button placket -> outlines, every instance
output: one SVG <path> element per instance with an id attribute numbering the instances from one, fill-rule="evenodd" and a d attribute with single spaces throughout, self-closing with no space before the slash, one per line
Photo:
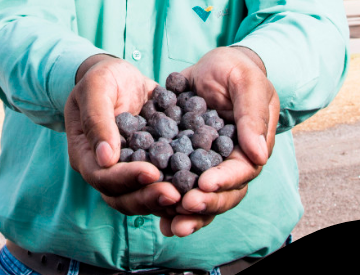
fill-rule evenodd
<path id="1" fill-rule="evenodd" d="M 146 220 L 142 217 L 144 216 L 138 216 L 134 221 L 134 226 L 135 228 L 139 228 L 144 225 L 145 221 Z"/>
<path id="2" fill-rule="evenodd" d="M 128 236 L 128 246 L 129 260 L 130 268 L 136 269 L 140 266 L 147 265 L 152 265 L 154 258 L 154 237 L 153 233 L 154 223 L 154 217 L 150 215 L 140 215 L 136 216 L 131 216 L 127 217 L 127 221 L 128 227 L 127 226 Z"/>

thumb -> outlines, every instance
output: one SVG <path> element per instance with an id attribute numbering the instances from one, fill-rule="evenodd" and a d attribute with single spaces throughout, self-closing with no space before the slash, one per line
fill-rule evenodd
<path id="1" fill-rule="evenodd" d="M 186 68 L 182 71 L 179 73 L 182 75 L 189 81 L 190 86 L 190 90 L 193 90 L 194 86 L 193 88 L 193 80 L 192 76 L 193 68 L 194 65 Z"/>
<path id="2" fill-rule="evenodd" d="M 82 79 L 77 91 L 75 98 L 79 109 L 81 125 L 82 130 L 91 148 L 95 155 L 97 163 L 101 167 L 108 167 L 117 163 L 120 155 L 120 135 L 115 120 L 115 109 L 116 95 L 117 93 L 115 84 L 112 84 L 112 81 L 105 77 L 90 76 Z"/>

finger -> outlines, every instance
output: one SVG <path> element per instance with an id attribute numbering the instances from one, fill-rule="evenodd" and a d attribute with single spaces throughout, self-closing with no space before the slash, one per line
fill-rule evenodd
<path id="1" fill-rule="evenodd" d="M 111 197 L 103 195 L 104 200 L 113 208 L 126 215 L 146 215 L 160 212 L 164 210 L 164 207 L 172 206 L 180 201 L 181 197 L 180 193 L 176 189 L 171 183 L 164 182 L 152 183 L 154 184 L 147 185 L 140 189 L 136 191 L 118 196 L 119 197 Z"/>
<path id="2" fill-rule="evenodd" d="M 99 191 L 108 195 L 116 196 L 123 193 L 132 191 L 141 188 L 142 185 L 152 183 L 156 181 L 160 178 L 160 172 L 154 165 L 144 162 L 120 163 L 106 169 L 99 166 L 94 157 L 87 139 L 82 130 L 81 123 L 79 117 L 79 111 L 76 105 L 76 101 L 70 96 L 65 108 L 65 125 L 67 133 L 69 158 L 72 168 L 80 173 L 87 182 Z"/>
<path id="3" fill-rule="evenodd" d="M 233 79 L 230 83 L 230 93 L 234 106 L 234 116 L 238 132 L 238 138 L 241 148 L 251 161 L 257 165 L 265 165 L 269 156 L 267 140 L 269 120 L 269 103 L 274 91 L 272 86 L 260 70 L 261 69 L 257 69 L 259 73 L 255 73 L 252 69 L 250 72 L 239 75 L 231 76 Z"/>
<path id="4" fill-rule="evenodd" d="M 146 85 L 145 89 L 147 92 L 147 96 L 146 100 L 150 98 L 151 98 L 152 93 L 154 90 L 159 84 L 156 82 L 148 78 L 144 78 L 146 79 L 145 81 L 145 85 Z M 144 103 L 145 105 L 145 102 Z"/>
<path id="5" fill-rule="evenodd" d="M 274 92 L 270 102 L 269 111 L 270 109 L 269 116 L 269 122 L 267 138 L 269 157 L 272 153 L 272 151 L 275 144 L 275 136 L 277 128 L 278 120 L 279 120 L 280 104 L 279 98 L 277 93 L 274 89 L 275 92 Z"/>
<path id="6" fill-rule="evenodd" d="M 245 196 L 249 187 L 246 185 L 241 189 L 235 189 L 230 191 L 216 192 L 204 192 L 199 189 L 194 189 L 189 191 L 182 199 L 181 206 L 187 211 L 195 213 L 199 213 L 203 215 L 216 215 L 221 214 L 233 208 L 238 205 Z"/>
<path id="7" fill-rule="evenodd" d="M 191 92 L 193 89 L 193 80 L 192 76 L 193 66 L 190 66 L 186 68 L 179 73 L 181 74 L 189 81 L 190 87 Z"/>
<path id="8" fill-rule="evenodd" d="M 90 160 L 86 161 L 84 160 L 81 164 L 80 172 L 85 180 L 87 182 L 100 192 L 110 196 L 117 196 L 121 194 L 128 193 L 141 188 L 145 185 L 155 182 L 160 178 L 160 173 L 156 167 L 149 163 L 145 162 L 118 163 L 106 169 L 99 167 L 96 162 Z"/>
<path id="9" fill-rule="evenodd" d="M 229 157 L 224 161 L 217 166 L 209 169 L 204 172 L 199 178 L 198 183 L 199 188 L 205 192 L 214 192 L 225 191 L 235 189 L 240 189 L 247 183 L 253 179 L 259 174 L 261 170 L 261 166 L 254 165 L 241 150 L 239 146 L 235 146 L 233 151 Z"/>
<path id="10" fill-rule="evenodd" d="M 168 218 L 162 217 L 160 220 L 160 229 L 163 235 L 167 237 L 171 237 L 174 236 L 173 231 L 172 233 L 171 228 L 172 218 Z"/>
<path id="11" fill-rule="evenodd" d="M 117 163 L 120 155 L 120 137 L 118 129 L 115 122 L 115 116 L 114 111 L 117 98 L 117 87 L 112 77 L 108 77 L 105 71 L 94 69 L 83 77 L 76 89 L 76 100 L 79 107 L 81 123 L 83 131 L 89 143 L 92 150 L 95 154 L 96 160 L 101 167 L 108 167 Z"/>
<path id="12" fill-rule="evenodd" d="M 211 223 L 214 220 L 215 216 L 211 215 L 198 215 L 194 214 L 196 215 L 181 215 L 175 216 L 171 223 L 171 232 L 175 235 L 179 237 L 185 237 L 190 235 Z"/>

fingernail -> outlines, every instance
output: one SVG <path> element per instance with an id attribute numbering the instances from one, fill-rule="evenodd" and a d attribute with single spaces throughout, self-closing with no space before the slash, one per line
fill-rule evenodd
<path id="1" fill-rule="evenodd" d="M 265 138 L 265 137 L 266 136 L 263 135 L 259 136 L 259 144 L 260 150 L 262 154 L 262 159 L 266 160 L 264 161 L 266 162 L 269 156 L 268 155 L 268 151 L 267 144 Z"/>
<path id="2" fill-rule="evenodd" d="M 159 204 L 162 206 L 168 206 L 172 205 L 176 203 L 176 201 L 172 199 L 167 197 L 168 196 L 161 195 L 158 200 Z"/>
<path id="3" fill-rule="evenodd" d="M 111 161 L 113 155 L 113 151 L 111 147 L 107 142 L 103 141 L 99 143 L 96 149 L 96 155 L 97 161 L 99 166 L 104 167 L 108 166 Z"/>

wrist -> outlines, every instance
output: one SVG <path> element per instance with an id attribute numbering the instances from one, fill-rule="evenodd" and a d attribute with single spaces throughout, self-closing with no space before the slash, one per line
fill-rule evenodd
<path id="1" fill-rule="evenodd" d="M 99 54 L 93 55 L 89 57 L 84 61 L 82 62 L 77 71 L 75 80 L 75 84 L 77 84 L 91 67 L 102 61 L 107 60 L 113 59 L 118 57 L 111 55 L 101 53 L 103 54 Z"/>
<path id="2" fill-rule="evenodd" d="M 230 46 L 240 51 L 248 57 L 267 77 L 267 73 L 266 68 L 262 60 L 257 53 L 252 50 L 249 48 L 241 46 Z"/>

